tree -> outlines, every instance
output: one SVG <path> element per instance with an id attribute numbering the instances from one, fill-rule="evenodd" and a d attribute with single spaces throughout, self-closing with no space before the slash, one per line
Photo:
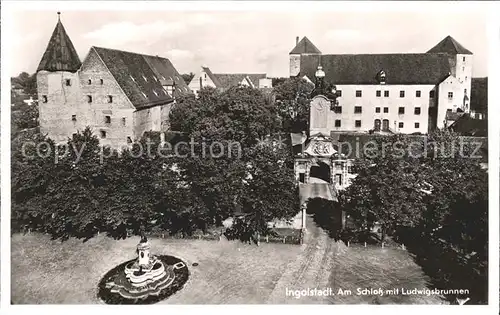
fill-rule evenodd
<path id="1" fill-rule="evenodd" d="M 266 142 L 248 149 L 245 155 L 245 176 L 242 180 L 243 184 L 241 193 L 238 197 L 238 202 L 241 210 L 236 215 L 236 221 L 230 233 L 239 229 L 239 237 L 243 240 L 247 240 L 252 237 L 258 239 L 260 235 L 274 234 L 268 224 L 275 220 L 290 221 L 299 211 L 299 196 L 293 172 L 290 171 L 289 165 L 292 158 L 289 148 L 270 142 Z"/>
<path id="2" fill-rule="evenodd" d="M 276 100 L 276 105 L 278 113 L 282 121 L 282 130 L 285 132 L 290 132 L 299 133 L 308 130 L 309 122 L 310 93 L 314 90 L 314 85 L 303 79 L 294 77 L 285 80 L 283 83 L 277 85 L 273 88 Z"/>
<path id="3" fill-rule="evenodd" d="M 288 211 L 297 213 L 298 209 L 290 206 L 291 194 L 295 192 L 289 181 L 293 182 L 293 169 L 283 155 L 278 159 L 285 159 L 283 168 L 278 168 L 277 160 L 280 155 L 276 156 L 272 148 L 259 148 L 266 142 L 267 136 L 278 131 L 279 123 L 274 107 L 267 102 L 259 90 L 243 87 L 234 87 L 222 93 L 209 89 L 202 89 L 198 99 L 191 98 L 180 101 L 171 111 L 170 118 L 173 129 L 183 132 L 197 143 L 181 152 L 188 156 L 178 160 L 178 165 L 192 192 L 204 205 L 204 220 L 209 224 L 221 224 L 223 220 L 243 211 L 246 219 L 236 220 L 236 226 L 243 221 L 246 228 L 236 233 L 240 237 L 249 233 L 265 233 L 266 224 L 273 218 L 282 218 L 288 215 Z M 276 207 L 277 190 L 284 189 L 281 199 L 286 208 Z M 207 148 L 211 148 L 222 143 L 224 152 L 207 152 Z M 278 176 L 279 179 L 266 178 L 273 175 Z M 250 174 L 254 176 L 252 180 L 247 179 Z M 267 175 L 261 171 L 266 167 Z"/>
<path id="4" fill-rule="evenodd" d="M 192 72 L 188 73 L 190 74 L 183 74 L 181 75 L 185 83 L 189 85 L 189 84 L 193 78 L 194 77 L 194 73 Z"/>
<path id="5" fill-rule="evenodd" d="M 223 93 L 219 93 L 213 89 L 209 88 L 202 89 L 198 98 L 186 98 L 180 101 L 175 105 L 170 114 L 171 128 L 184 133 L 196 139 L 227 140 L 238 142 L 243 146 L 250 146 L 256 144 L 265 136 L 278 131 L 279 123 L 274 107 L 266 102 L 265 98 L 259 90 L 246 87 L 233 87 Z"/>
<path id="6" fill-rule="evenodd" d="M 37 90 L 36 73 L 31 75 L 25 72 L 22 72 L 16 77 L 11 78 L 11 83 L 13 87 L 15 86 L 21 88 L 24 94 L 28 95 L 29 96 L 34 96 L 37 94 Z"/>
<path id="7" fill-rule="evenodd" d="M 22 103 L 17 106 L 15 111 L 13 107 L 11 114 L 12 118 L 12 127 L 18 130 L 37 127 L 39 124 L 38 120 L 39 118 L 39 109 L 37 104 L 30 105 L 24 104 L 26 103 Z"/>
<path id="8" fill-rule="evenodd" d="M 420 262 L 430 270 L 433 277 L 440 278 L 439 283 L 443 286 L 457 288 L 469 287 L 473 283 L 477 284 L 471 295 L 478 301 L 486 301 L 487 295 L 484 289 L 487 280 L 488 200 L 488 178 L 486 172 L 480 167 L 480 160 L 471 155 L 476 149 L 475 143 L 448 131 L 438 131 L 422 137 L 416 137 L 399 135 L 388 137 L 377 137 L 373 146 L 379 154 L 365 156 L 357 169 L 358 174 L 350 187 L 340 194 L 339 201 L 342 208 L 351 218 L 355 226 L 362 231 L 369 230 L 377 221 L 383 228 L 383 241 L 386 232 L 392 232 L 416 253 Z M 380 154 L 383 146 L 385 146 L 385 154 Z M 433 257 L 437 252 L 441 257 Z"/>

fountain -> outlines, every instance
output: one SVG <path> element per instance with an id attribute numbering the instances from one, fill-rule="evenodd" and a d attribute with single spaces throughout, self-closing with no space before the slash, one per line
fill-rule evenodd
<path id="1" fill-rule="evenodd" d="M 169 296 L 182 288 L 187 279 L 189 274 L 186 264 L 179 259 L 172 256 L 155 256 L 150 254 L 151 246 L 144 234 L 136 248 L 137 258 L 122 264 L 113 269 L 104 276 L 99 285 L 99 297 L 107 303 L 114 304 L 148 304 L 157 302 Z"/>

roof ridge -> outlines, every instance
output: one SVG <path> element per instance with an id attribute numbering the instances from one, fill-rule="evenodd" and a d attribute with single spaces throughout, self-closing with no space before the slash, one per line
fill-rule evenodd
<path id="1" fill-rule="evenodd" d="M 267 73 L 214 73 L 214 75 L 267 75 Z"/>
<path id="2" fill-rule="evenodd" d="M 137 55 L 150 57 L 164 59 L 169 60 L 169 58 L 160 56 L 158 55 L 154 55 L 143 53 L 134 52 L 120 49 L 109 48 L 98 46 L 91 46 L 91 48 L 103 49 L 108 50 L 116 51 L 126 53 L 133 54 Z"/>

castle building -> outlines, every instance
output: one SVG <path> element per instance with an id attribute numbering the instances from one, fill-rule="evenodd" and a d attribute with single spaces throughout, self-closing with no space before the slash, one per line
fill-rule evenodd
<path id="1" fill-rule="evenodd" d="M 244 86 L 263 89 L 268 88 L 272 88 L 272 81 L 265 73 L 259 74 L 235 73 L 231 74 L 213 73 L 207 66 L 202 66 L 200 71 L 196 73 L 189 84 L 189 88 L 196 94 L 204 87 L 210 87 L 222 91 L 226 90 L 234 86 Z"/>
<path id="2" fill-rule="evenodd" d="M 326 135 L 337 132 L 422 133 L 426 133 L 434 129 L 446 127 L 453 112 L 470 112 L 470 99 L 473 58 L 472 53 L 449 36 L 425 53 L 375 54 L 343 54 L 337 55 L 323 54 L 306 36 L 299 41 L 297 36 L 295 48 L 289 54 L 291 77 L 299 76 L 310 82 L 315 82 L 315 74 L 320 65 L 325 75 L 325 82 L 336 88 L 338 104 L 321 112 L 319 108 L 311 107 L 311 123 L 309 131 L 311 135 L 319 133 Z"/>
<path id="3" fill-rule="evenodd" d="M 161 131 L 169 129 L 168 116 L 177 96 L 191 92 L 171 62 L 166 58 L 92 46 L 82 63 L 59 18 L 37 70 L 37 86 L 38 92 L 40 131 L 57 142 L 64 142 L 88 125 L 100 139 L 100 143 L 118 149 L 131 143 L 142 136 L 145 131 Z"/>

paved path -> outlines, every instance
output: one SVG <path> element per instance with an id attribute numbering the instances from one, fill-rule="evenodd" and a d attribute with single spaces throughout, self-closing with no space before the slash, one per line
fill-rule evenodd
<path id="1" fill-rule="evenodd" d="M 297 258 L 287 266 L 286 270 L 278 281 L 267 302 L 271 304 L 295 304 L 328 303 L 328 300 L 323 297 L 313 296 L 309 296 L 297 298 L 286 295 L 287 290 L 297 290 L 312 289 L 316 288 L 320 289 L 328 287 L 329 277 L 332 265 L 332 260 L 335 255 L 337 248 L 337 243 L 330 239 L 325 231 L 321 228 L 317 227 L 311 216 L 308 216 L 306 224 L 307 228 L 307 234 L 301 252 Z M 301 201 L 305 201 L 310 198 L 318 197 L 333 200 L 333 196 L 328 183 L 313 183 L 309 184 L 301 184 L 299 190 Z"/>

